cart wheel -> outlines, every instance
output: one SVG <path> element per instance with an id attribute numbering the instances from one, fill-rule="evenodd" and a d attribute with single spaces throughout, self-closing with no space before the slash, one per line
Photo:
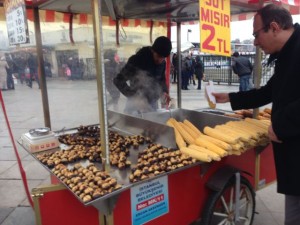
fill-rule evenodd
<path id="1" fill-rule="evenodd" d="M 253 221 L 255 208 L 255 194 L 251 185 L 245 177 L 241 177 L 240 190 L 240 198 L 239 217 L 239 221 L 235 221 L 235 181 L 234 177 L 229 181 L 221 191 L 212 193 L 209 198 L 203 212 L 202 217 L 201 224 L 204 225 L 251 225 Z"/>

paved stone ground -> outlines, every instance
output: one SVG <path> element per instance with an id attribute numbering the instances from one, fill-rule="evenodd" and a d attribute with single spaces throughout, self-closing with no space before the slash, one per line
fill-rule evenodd
<path id="1" fill-rule="evenodd" d="M 70 128 L 83 124 L 94 124 L 99 122 L 98 109 L 98 97 L 96 89 L 97 85 L 95 80 L 83 81 L 69 81 L 61 79 L 51 79 L 47 81 L 50 110 L 52 130 L 58 130 L 64 127 Z M 35 225 L 34 213 L 27 200 L 21 179 L 16 159 L 3 115 L 2 109 L 0 106 L 0 225 Z M 23 133 L 27 132 L 29 129 L 44 126 L 43 112 L 40 91 L 35 82 L 32 89 L 25 85 L 17 84 L 15 90 L 2 92 L 10 124 L 16 142 Z M 282 195 L 276 194 L 276 183 L 257 192 L 256 201 L 258 214 L 256 214 L 253 225 L 283 225 L 283 220 L 284 200 Z M 49 184 L 49 173 L 38 163 L 21 147 L 17 144 L 18 149 L 27 178 L 30 190 L 42 184 Z M 196 90 L 196 86 L 190 85 L 190 90 L 182 91 L 182 108 L 189 109 L 196 109 L 208 107 L 203 90 Z M 218 85 L 214 86 L 217 92 L 237 91 L 239 86 Z M 176 85 L 172 83 L 171 92 L 171 97 L 176 99 Z M 229 104 L 218 105 L 219 109 L 231 110 Z M 121 100 L 118 108 L 122 111 L 124 106 L 125 98 Z"/>

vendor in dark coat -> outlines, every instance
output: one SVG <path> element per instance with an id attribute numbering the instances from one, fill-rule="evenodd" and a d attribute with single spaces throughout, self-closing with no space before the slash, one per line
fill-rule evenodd
<path id="1" fill-rule="evenodd" d="M 130 57 L 127 63 L 114 80 L 114 83 L 121 93 L 127 97 L 127 102 L 125 108 L 125 113 L 134 114 L 139 114 L 139 113 L 155 111 L 158 107 L 157 101 L 161 97 L 165 98 L 166 102 L 170 100 L 166 83 L 165 73 L 166 65 L 165 58 L 169 56 L 172 48 L 170 40 L 166 37 L 161 36 L 156 39 L 152 46 L 144 47 L 139 50 L 136 54 Z"/>
<path id="2" fill-rule="evenodd" d="M 299 58 L 300 48 L 300 24 L 293 25 L 292 18 L 289 12 L 281 6 L 270 4 L 259 10 L 254 18 L 253 29 L 253 34 L 255 38 L 254 44 L 262 49 L 266 54 L 270 54 L 269 63 L 275 60 L 275 72 L 266 85 L 258 89 L 251 90 L 246 92 L 230 93 L 213 93 L 218 103 L 230 102 L 233 110 L 245 108 L 246 109 L 259 107 L 272 102 L 271 126 L 269 128 L 269 137 L 272 142 L 277 175 L 278 192 L 284 194 L 286 199 L 285 216 L 285 225 L 293 225 L 300 224 L 300 137 L 300 94 L 299 90 L 300 80 L 300 62 Z"/>

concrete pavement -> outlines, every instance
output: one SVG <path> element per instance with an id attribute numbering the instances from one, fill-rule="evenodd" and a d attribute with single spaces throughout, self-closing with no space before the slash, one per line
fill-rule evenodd
<path id="1" fill-rule="evenodd" d="M 96 80 L 80 81 L 72 81 L 61 79 L 50 79 L 47 81 L 52 130 L 58 130 L 64 127 L 70 128 L 78 126 L 82 124 L 94 124 L 99 122 L 98 109 L 98 101 Z M 0 216 L 0 225 L 35 225 L 34 213 L 27 200 L 13 149 L 3 115 L 2 109 L 0 106 Z M 26 133 L 29 129 L 44 126 L 43 112 L 40 92 L 35 81 L 32 89 L 25 85 L 17 84 L 15 90 L 2 92 L 6 109 L 11 127 L 16 141 L 20 138 L 21 134 Z M 282 225 L 284 213 L 284 200 L 283 195 L 276 194 L 276 183 L 257 192 L 256 201 L 257 204 L 254 225 Z M 17 144 L 18 151 L 22 160 L 22 163 L 27 175 L 28 184 L 31 189 L 42 184 L 49 184 L 49 173 L 38 163 L 21 147 Z M 182 91 L 182 108 L 189 109 L 196 109 L 208 107 L 203 90 L 196 90 L 196 86 L 189 85 L 190 90 Z M 218 85 L 214 85 L 217 92 L 237 91 L 239 86 Z M 176 99 L 176 86 L 172 83 L 171 92 L 171 97 Z M 119 106 L 119 110 L 122 111 L 126 99 L 122 97 Z M 221 109 L 230 110 L 230 104 L 217 105 Z"/>

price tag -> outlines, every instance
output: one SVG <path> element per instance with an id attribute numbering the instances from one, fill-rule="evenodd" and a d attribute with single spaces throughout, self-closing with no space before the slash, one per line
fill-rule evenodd
<path id="1" fill-rule="evenodd" d="M 19 0 L 13 1 L 7 0 L 4 2 L 4 6 L 6 14 L 7 31 L 10 45 L 20 44 L 25 43 L 29 43 L 29 39 L 28 28 L 27 19 L 26 15 L 25 4 L 23 0 Z"/>
<path id="2" fill-rule="evenodd" d="M 205 1 L 199 0 L 199 9 L 200 17 L 199 15 L 200 25 L 200 34 L 201 52 L 203 52 L 220 55 L 229 56 L 231 55 L 230 27 L 230 0 L 207 0 Z"/>

